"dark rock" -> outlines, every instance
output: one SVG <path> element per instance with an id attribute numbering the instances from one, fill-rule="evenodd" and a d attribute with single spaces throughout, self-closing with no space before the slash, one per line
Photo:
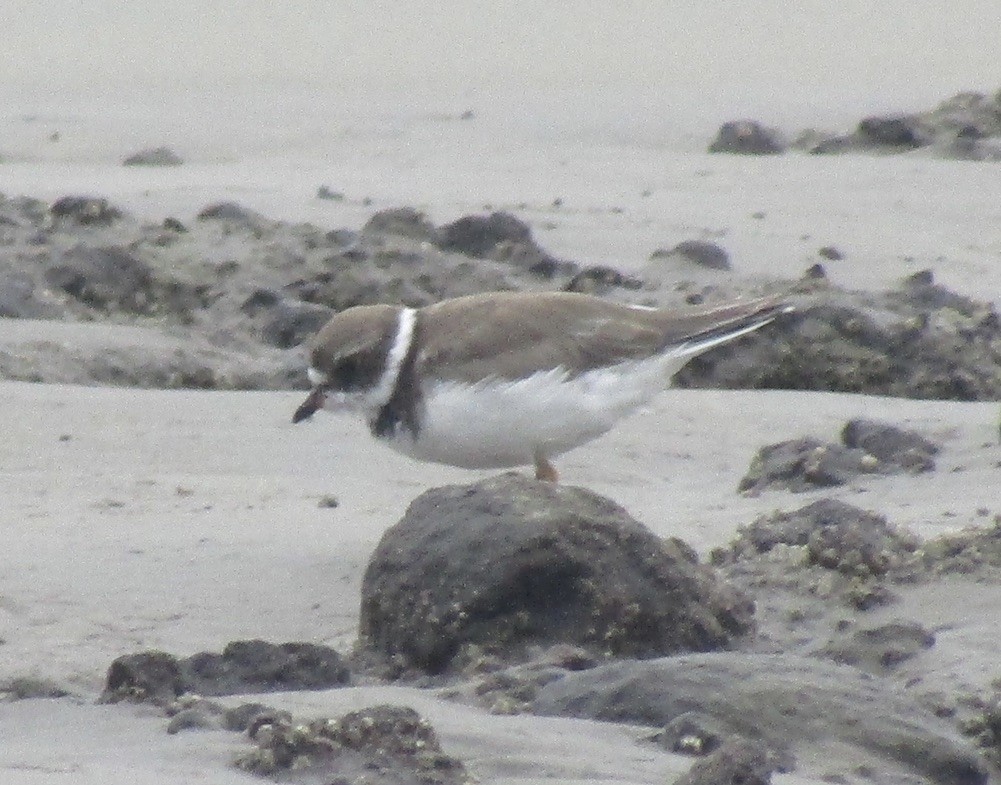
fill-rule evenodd
<path id="1" fill-rule="evenodd" d="M 124 700 L 156 703 L 162 705 L 169 704 L 185 691 L 185 684 L 180 661 L 175 657 L 165 652 L 153 650 L 120 657 L 113 661 L 106 678 L 105 688 L 100 698 L 101 702 L 118 702 Z"/>
<path id="2" fill-rule="evenodd" d="M 134 313 L 144 313 L 150 310 L 154 273 L 148 265 L 122 247 L 93 247 L 78 245 L 58 256 L 45 272 L 45 278 L 49 285 L 61 290 L 87 305 L 102 310 L 122 310 Z"/>
<path id="3" fill-rule="evenodd" d="M 932 270 L 928 269 L 922 269 L 906 277 L 903 282 L 905 287 L 924 287 L 934 285 L 934 274 Z"/>
<path id="4" fill-rule="evenodd" d="M 330 230 L 324 234 L 324 239 L 331 244 L 341 250 L 344 254 L 347 250 L 357 248 L 361 236 L 360 232 L 350 229 L 343 228 Z"/>
<path id="5" fill-rule="evenodd" d="M 936 636 L 917 622 L 905 620 L 887 623 L 874 627 L 838 632 L 817 654 L 837 662 L 858 667 L 876 674 L 886 674 L 934 645 Z"/>
<path id="6" fill-rule="evenodd" d="M 238 758 L 237 766 L 258 774 L 282 776 L 294 771 L 298 782 L 307 774 L 326 783 L 366 782 L 375 785 L 465 785 L 470 779 L 461 761 L 444 753 L 434 729 L 410 707 L 381 705 L 350 713 L 338 719 L 321 719 L 305 722 L 278 718 L 252 726 L 251 734 L 258 745 L 257 749 Z"/>
<path id="7" fill-rule="evenodd" d="M 467 486 L 453 486 L 427 491 L 411 504 L 402 520 L 386 532 L 366 568 L 362 590 L 360 643 L 367 648 L 432 673 L 448 670 L 463 647 L 472 644 L 504 657 L 522 659 L 528 647 L 570 642 L 600 656 L 655 656 L 668 653 L 722 648 L 753 627 L 751 602 L 718 580 L 681 541 L 659 539 L 612 502 L 586 490 L 537 482 L 510 473 Z"/>
<path id="8" fill-rule="evenodd" d="M 244 732 L 248 730 L 257 718 L 264 714 L 274 717 L 277 712 L 274 708 L 262 703 L 249 702 L 225 710 L 223 714 L 222 727 L 227 730 L 238 732 Z"/>
<path id="9" fill-rule="evenodd" d="M 349 681 L 349 671 L 341 656 L 329 647 L 308 643 L 293 643 L 273 644 L 259 640 L 229 642 L 221 654 L 204 652 L 192 656 L 182 663 L 186 691 L 213 696 L 268 691 L 323 689 L 343 685 Z"/>
<path id="10" fill-rule="evenodd" d="M 770 785 L 771 775 L 777 768 L 774 758 L 765 745 L 749 740 L 735 739 L 729 741 L 719 749 L 693 764 L 689 771 L 675 781 L 675 785 Z"/>
<path id="11" fill-rule="evenodd" d="M 949 400 L 986 400 L 1001 397 L 1001 380 L 996 371 L 1001 362 L 1001 318 L 992 305 L 938 292 L 927 292 L 925 287 L 909 287 L 880 296 L 859 295 L 851 298 L 828 288 L 822 304 L 806 305 L 769 326 L 729 346 L 719 347 L 691 360 L 674 378 L 677 386 L 747 386 L 783 389 L 809 389 Z"/>
<path id="12" fill-rule="evenodd" d="M 853 132 L 842 136 L 830 136 L 813 140 L 808 151 L 815 154 L 826 154 L 852 152 L 903 152 L 913 150 L 930 144 L 932 139 L 923 126 L 920 118 L 915 115 L 900 115 L 884 117 L 870 117 L 862 119 Z"/>
<path id="13" fill-rule="evenodd" d="M 344 201 L 344 193 L 336 191 L 325 185 L 321 185 L 318 189 L 315 197 L 322 200 L 339 201 Z"/>
<path id="14" fill-rule="evenodd" d="M 66 196 L 57 200 L 51 205 L 50 212 L 52 216 L 58 219 L 67 219 L 81 225 L 108 225 L 121 218 L 122 212 L 109 204 L 108 200 L 104 198 L 79 196 Z"/>
<path id="15" fill-rule="evenodd" d="M 487 216 L 475 215 L 465 216 L 441 227 L 438 245 L 442 250 L 458 252 L 473 257 L 487 257 L 502 243 L 533 244 L 531 229 L 528 225 L 509 213 L 503 212 L 494 212 Z"/>
<path id="16" fill-rule="evenodd" d="M 833 261 L 838 261 L 843 259 L 844 257 L 843 253 L 837 248 L 833 246 L 823 246 L 818 251 L 818 255 L 826 259 Z"/>
<path id="17" fill-rule="evenodd" d="M 908 149 L 914 149 L 928 143 L 920 129 L 918 119 L 911 115 L 901 115 L 886 117 L 868 117 L 860 121 L 856 132 L 862 143 L 877 146 L 884 146 Z"/>
<path id="18" fill-rule="evenodd" d="M 206 206 L 197 215 L 197 219 L 201 221 L 214 221 L 251 231 L 256 235 L 260 235 L 276 227 L 279 223 L 270 219 L 255 211 L 233 202 L 221 202 Z"/>
<path id="19" fill-rule="evenodd" d="M 166 230 L 178 233 L 185 233 L 188 231 L 184 224 L 179 219 L 172 217 L 166 217 L 163 222 L 163 228 Z"/>
<path id="20" fill-rule="evenodd" d="M 316 333 L 330 318 L 335 311 L 323 305 L 296 301 L 282 300 L 268 311 L 268 317 L 261 334 L 266 343 L 279 348 L 290 348 L 301 343 Z"/>
<path id="21" fill-rule="evenodd" d="M 846 484 L 860 475 L 884 473 L 884 468 L 875 457 L 860 449 L 822 442 L 813 438 L 805 437 L 762 447 L 752 461 L 746 475 L 741 479 L 738 488 L 741 492 L 758 493 L 766 489 L 786 489 L 795 492 L 802 492 Z"/>
<path id="22" fill-rule="evenodd" d="M 123 161 L 123 166 L 177 166 L 183 164 L 183 159 L 171 149 L 167 147 L 158 147 L 140 151 L 126 157 Z"/>
<path id="23" fill-rule="evenodd" d="M 570 281 L 563 287 L 564 291 L 596 295 L 601 295 L 616 287 L 631 289 L 637 289 L 642 286 L 642 282 L 635 278 L 627 276 L 612 268 L 605 266 L 593 266 L 584 269 L 572 277 Z"/>
<path id="24" fill-rule="evenodd" d="M 399 207 L 376 212 L 368 220 L 361 231 L 363 235 L 381 234 L 399 236 L 422 242 L 436 243 L 438 239 L 438 230 L 423 213 L 411 207 Z"/>
<path id="25" fill-rule="evenodd" d="M 729 255 L 722 247 L 715 243 L 699 240 L 686 240 L 677 244 L 673 249 L 666 251 L 660 250 L 651 255 L 651 259 L 665 258 L 672 256 L 679 256 L 688 261 L 705 268 L 716 270 L 731 270 Z"/>
<path id="26" fill-rule="evenodd" d="M 499 211 L 486 215 L 470 215 L 462 217 L 438 230 L 437 245 L 442 251 L 459 253 L 476 258 L 486 258 L 505 263 L 518 270 L 528 272 L 535 276 L 548 279 L 561 275 L 571 275 L 578 269 L 575 264 L 554 258 L 540 247 L 533 238 L 530 226 L 507 212 Z"/>
<path id="27" fill-rule="evenodd" d="M 785 147 L 777 132 L 767 128 L 754 121 L 727 121 L 719 129 L 715 138 L 709 146 L 708 153 L 728 153 L 761 155 L 762 154 L 775 154 L 783 152 Z"/>
<path id="28" fill-rule="evenodd" d="M 908 472 L 917 473 L 932 471 L 935 467 L 934 456 L 940 451 L 938 446 L 919 434 L 885 423 L 863 419 L 853 419 L 848 422 L 842 431 L 842 441 L 847 447 L 860 448 L 879 459 L 883 464 L 895 465 Z"/>
<path id="29" fill-rule="evenodd" d="M 746 527 L 741 527 L 729 548 L 736 558 L 769 552 L 779 545 L 807 547 L 810 563 L 856 575 L 882 575 L 908 559 L 917 547 L 916 538 L 892 528 L 884 517 L 834 499 L 821 499 L 792 512 L 779 512 L 760 517 Z"/>
<path id="30" fill-rule="evenodd" d="M 541 248 L 533 241 L 520 242 L 502 241 L 496 245 L 490 254 L 490 258 L 507 264 L 520 270 L 524 270 L 535 276 L 549 280 L 559 275 L 572 275 L 579 269 L 575 263 L 560 260 L 553 257 Z"/>
<path id="31" fill-rule="evenodd" d="M 183 660 L 161 651 L 149 651 L 120 657 L 113 662 L 107 675 L 102 701 L 115 702 L 125 699 L 168 705 L 184 693 L 212 696 L 257 692 L 314 689 L 324 689 L 344 685 L 351 678 L 342 656 L 329 647 L 308 643 L 273 644 L 258 640 L 229 642 L 221 654 L 203 652 Z"/>
<path id="32" fill-rule="evenodd" d="M 541 687 L 533 705 L 537 713 L 662 727 L 687 712 L 697 711 L 717 719 L 744 737 L 759 740 L 774 752 L 790 754 L 800 761 L 823 755 L 825 776 L 853 774 L 861 764 L 885 775 L 908 775 L 944 785 L 980 785 L 989 781 L 986 765 L 949 724 L 913 701 L 895 685 L 878 680 L 853 668 L 816 659 L 786 655 L 717 653 L 683 655 L 645 662 L 617 662 L 568 676 Z M 874 781 L 896 781 L 893 776 L 875 776 Z M 830 756 L 831 749 L 843 750 L 838 756 Z"/>
<path id="33" fill-rule="evenodd" d="M 563 263 L 552 257 L 544 256 L 536 261 L 529 265 L 528 270 L 534 275 L 549 280 L 554 278 L 560 273 Z M 564 263 L 571 265 L 573 263 Z"/>

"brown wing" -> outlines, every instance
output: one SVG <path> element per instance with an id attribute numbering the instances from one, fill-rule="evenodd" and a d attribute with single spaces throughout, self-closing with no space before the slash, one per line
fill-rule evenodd
<path id="1" fill-rule="evenodd" d="M 455 380 L 471 382 L 490 376 L 511 379 L 521 378 L 541 368 L 563 367 L 571 377 L 599 367 L 631 359 L 642 359 L 676 346 L 683 353 L 698 353 L 701 340 L 710 340 L 709 346 L 727 340 L 728 331 L 740 331 L 751 323 L 767 323 L 781 304 L 775 300 L 748 301 L 710 309 L 674 312 L 627 306 L 584 295 L 569 293 L 493 293 L 446 301 L 420 310 L 419 322 L 424 348 L 418 359 L 419 368 Z"/>

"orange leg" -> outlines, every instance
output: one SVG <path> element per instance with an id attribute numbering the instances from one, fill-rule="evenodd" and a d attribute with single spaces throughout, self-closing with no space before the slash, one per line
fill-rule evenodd
<path id="1" fill-rule="evenodd" d="M 537 480 L 555 483 L 559 482 L 559 475 L 556 469 L 540 451 L 536 451 L 534 456 L 535 468 L 535 476 Z"/>

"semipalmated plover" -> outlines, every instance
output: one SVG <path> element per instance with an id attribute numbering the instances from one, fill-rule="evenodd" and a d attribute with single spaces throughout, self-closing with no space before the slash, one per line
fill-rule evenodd
<path id="1" fill-rule="evenodd" d="M 320 408 L 355 411 L 364 416 L 374 437 L 412 458 L 475 469 L 535 465 L 536 478 L 555 481 L 558 475 L 549 460 L 605 433 L 621 418 L 643 406 L 668 385 L 671 376 L 695 355 L 758 329 L 792 307 L 780 297 L 737 302 L 711 308 L 674 311 L 619 304 L 582 294 L 503 292 L 456 298 L 418 309 L 394 305 L 355 306 L 334 315 L 309 344 L 311 394 L 295 412 L 293 422 L 303 421 Z"/>

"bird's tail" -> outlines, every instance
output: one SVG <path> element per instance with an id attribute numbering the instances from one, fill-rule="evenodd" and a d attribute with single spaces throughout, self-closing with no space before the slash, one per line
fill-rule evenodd
<path id="1" fill-rule="evenodd" d="M 708 310 L 690 317 L 689 326 L 691 332 L 676 338 L 676 349 L 672 354 L 679 357 L 692 357 L 719 345 L 735 340 L 756 330 L 770 323 L 783 314 L 796 310 L 791 303 L 783 298 L 766 298 L 742 303 L 734 303 Z"/>

